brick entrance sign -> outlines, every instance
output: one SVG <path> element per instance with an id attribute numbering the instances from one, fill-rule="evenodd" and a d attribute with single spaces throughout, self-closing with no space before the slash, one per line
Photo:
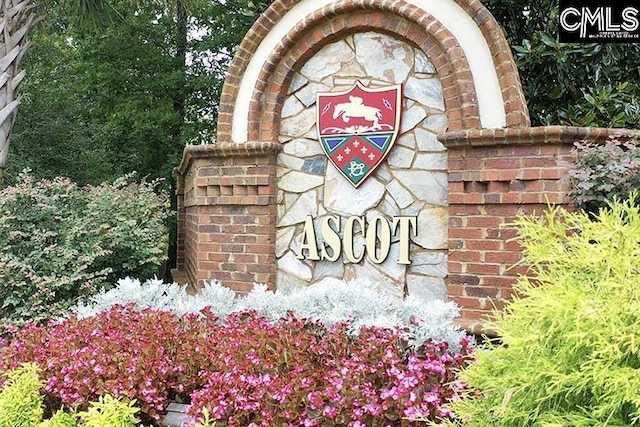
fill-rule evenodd
<path id="1" fill-rule="evenodd" d="M 573 142 L 578 139 L 604 140 L 610 130 L 562 127 L 531 128 L 518 73 L 507 43 L 492 15 L 476 0 L 443 0 L 436 2 L 417 0 L 276 0 L 251 28 L 233 60 L 222 93 L 216 143 L 187 147 L 178 169 L 179 248 L 177 272 L 194 285 L 213 278 L 244 294 L 258 281 L 283 290 L 312 286 L 325 280 L 367 278 L 396 297 L 415 295 L 424 299 L 452 299 L 462 308 L 461 325 L 478 332 L 484 316 L 508 297 L 521 267 L 513 268 L 520 255 L 511 230 L 501 227 L 519 214 L 545 210 L 547 203 L 565 203 L 562 179 Z"/>

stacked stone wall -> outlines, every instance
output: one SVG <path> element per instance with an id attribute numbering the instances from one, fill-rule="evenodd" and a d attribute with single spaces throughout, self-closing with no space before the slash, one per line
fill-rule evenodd
<path id="1" fill-rule="evenodd" d="M 283 147 L 277 161 L 278 210 L 276 255 L 278 259 L 277 285 L 285 289 L 309 286 L 328 277 L 347 280 L 366 277 L 400 298 L 410 293 L 427 299 L 446 299 L 445 277 L 447 270 L 447 152 L 435 136 L 448 127 L 442 84 L 434 65 L 422 50 L 404 41 L 379 32 L 366 31 L 347 36 L 326 45 L 305 63 L 292 80 L 281 114 L 279 139 Z M 358 81 L 372 88 L 398 83 L 403 85 L 403 110 L 398 141 L 383 164 L 356 190 L 328 161 L 318 141 L 316 118 L 316 93 L 349 90 Z M 329 215 L 348 216 L 382 217 L 389 222 L 397 216 L 417 216 L 416 235 L 410 248 L 411 265 L 397 264 L 400 241 L 392 241 L 390 254 L 384 262 L 377 264 L 368 260 L 353 264 L 341 257 L 336 261 L 317 261 L 301 260 L 301 242 L 306 217 L 312 217 L 318 231 L 322 221 Z M 358 236 L 357 247 L 364 244 L 362 236 Z"/>

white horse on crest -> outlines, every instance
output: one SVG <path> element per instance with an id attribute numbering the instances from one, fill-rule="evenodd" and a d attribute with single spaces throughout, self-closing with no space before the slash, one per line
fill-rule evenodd
<path id="1" fill-rule="evenodd" d="M 344 122 L 348 123 L 351 118 L 362 118 L 365 120 L 373 123 L 371 130 L 377 130 L 381 128 L 379 121 L 382 117 L 381 111 L 377 108 L 369 106 L 363 104 L 363 100 L 361 97 L 353 96 L 349 96 L 349 102 L 336 104 L 334 108 L 333 119 L 336 119 L 341 116 Z"/>

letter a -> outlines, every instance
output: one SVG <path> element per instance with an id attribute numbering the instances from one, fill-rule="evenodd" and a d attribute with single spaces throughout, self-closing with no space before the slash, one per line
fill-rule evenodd
<path id="1" fill-rule="evenodd" d="M 307 216 L 305 221 L 304 232 L 300 249 L 300 254 L 296 257 L 300 260 L 305 259 L 304 252 L 305 249 L 308 250 L 308 256 L 306 259 L 317 261 L 321 260 L 320 259 L 317 246 L 317 241 L 313 224 L 313 219 L 311 216 Z"/>

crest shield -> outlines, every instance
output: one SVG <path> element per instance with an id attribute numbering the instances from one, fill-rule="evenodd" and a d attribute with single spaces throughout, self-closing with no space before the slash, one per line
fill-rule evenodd
<path id="1" fill-rule="evenodd" d="M 345 91 L 320 93 L 316 93 L 318 135 L 323 149 L 330 161 L 352 185 L 356 188 L 364 182 L 383 161 L 393 146 L 399 133 L 401 110 L 401 84 L 382 87 L 368 88 L 358 81 L 353 87 Z"/>

